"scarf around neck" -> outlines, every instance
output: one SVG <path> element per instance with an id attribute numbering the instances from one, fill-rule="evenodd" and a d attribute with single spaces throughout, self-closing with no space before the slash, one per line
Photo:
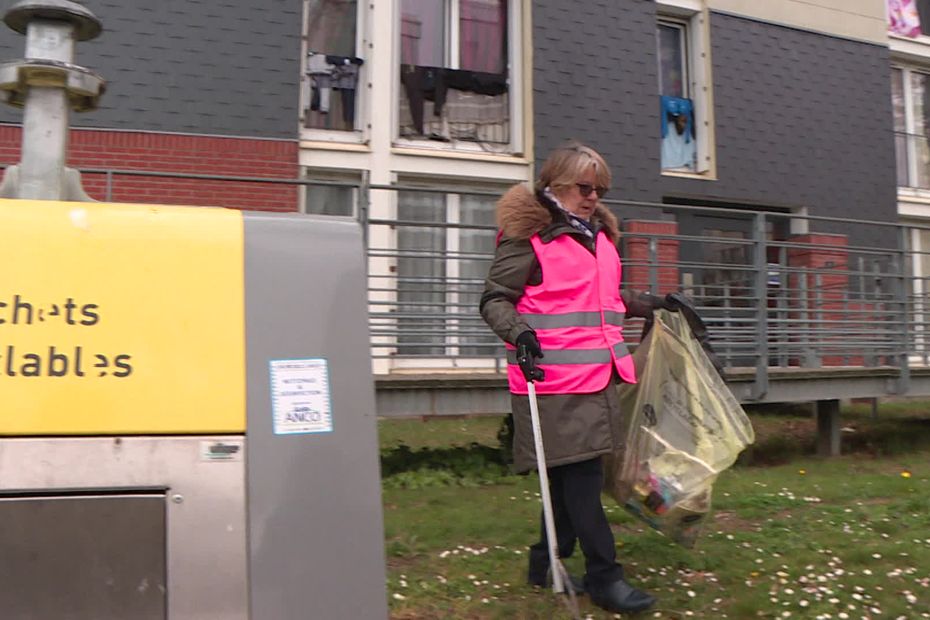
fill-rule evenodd
<path id="1" fill-rule="evenodd" d="M 560 202 L 548 186 L 543 189 L 544 196 L 554 204 L 565 214 L 569 224 L 574 228 L 583 233 L 588 239 L 594 239 L 594 234 L 593 225 L 589 222 L 579 217 L 565 208 Z"/>

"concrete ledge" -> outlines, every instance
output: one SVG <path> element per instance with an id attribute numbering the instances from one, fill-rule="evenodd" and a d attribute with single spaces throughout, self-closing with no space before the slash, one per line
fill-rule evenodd
<path id="1" fill-rule="evenodd" d="M 871 367 L 847 366 L 815 368 L 769 368 L 768 373 L 768 391 L 760 398 L 754 398 L 752 392 L 756 375 L 755 368 L 731 368 L 726 371 L 727 384 L 742 403 L 808 402 L 852 398 L 879 398 L 887 396 L 915 396 L 930 395 L 930 367 L 911 367 L 907 383 L 902 383 L 900 369 L 888 366 Z M 381 416 L 392 417 L 441 416 L 446 415 L 503 415 L 510 411 L 510 397 L 505 373 L 482 372 L 457 374 L 443 373 L 380 375 L 375 376 L 377 414 Z"/>
<path id="2" fill-rule="evenodd" d="M 900 373 L 898 367 L 886 366 L 865 367 L 861 366 L 831 366 L 818 368 L 796 367 L 769 367 L 768 372 L 769 381 L 788 380 L 852 378 L 872 378 L 880 376 L 884 377 L 897 378 Z M 744 367 L 726 369 L 726 379 L 728 384 L 733 383 L 751 381 L 755 380 L 756 368 Z"/>
<path id="3" fill-rule="evenodd" d="M 381 375 L 375 375 L 375 382 L 376 390 L 407 390 L 420 388 L 441 389 L 496 388 L 507 388 L 506 374 L 502 373 L 485 372 L 483 373 L 464 373 L 460 374 L 442 373 Z"/>

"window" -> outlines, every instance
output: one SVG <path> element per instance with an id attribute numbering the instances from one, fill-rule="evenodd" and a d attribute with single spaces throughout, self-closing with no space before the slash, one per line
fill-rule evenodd
<path id="1" fill-rule="evenodd" d="M 459 144 L 471 142 L 493 151 L 507 151 L 513 147 L 515 132 L 511 86 L 516 80 L 510 69 L 513 50 L 510 33 L 516 31 L 511 22 L 511 0 L 400 0 L 400 95 L 398 136 L 402 138 Z"/>
<path id="2" fill-rule="evenodd" d="M 915 38 L 924 35 L 930 34 L 930 0 L 886 0 L 889 31 L 894 34 Z"/>
<path id="3" fill-rule="evenodd" d="M 892 91 L 898 186 L 905 187 L 930 189 L 930 109 L 930 71 L 925 72 L 912 68 L 893 68 L 892 73 Z"/>
<path id="4" fill-rule="evenodd" d="M 897 186 L 909 186 L 908 140 L 907 135 L 903 78 L 903 71 L 899 69 L 892 69 L 892 91 L 893 115 L 897 169 Z"/>
<path id="5" fill-rule="evenodd" d="M 398 355 L 408 357 L 466 356 L 491 357 L 499 346 L 499 342 L 483 322 L 477 310 L 495 244 L 494 208 L 496 200 L 492 197 L 435 192 L 399 191 L 397 199 L 397 297 Z"/>
<path id="6" fill-rule="evenodd" d="M 925 364 L 930 350 L 930 335 L 927 330 L 930 325 L 930 307 L 928 301 L 930 278 L 930 230 L 914 227 L 911 231 L 911 246 L 913 253 L 913 266 L 914 278 L 913 283 L 915 322 L 914 328 L 916 337 L 917 350 L 923 353 Z"/>
<path id="7" fill-rule="evenodd" d="M 659 21 L 657 28 L 657 37 L 659 68 L 661 145 L 661 166 L 663 170 L 676 170 L 694 172 L 697 168 L 697 143 L 694 116 L 694 104 L 690 91 L 688 41 L 688 31 L 685 23 L 666 21 Z"/>
<path id="8" fill-rule="evenodd" d="M 305 57 L 301 108 L 303 127 L 310 129 L 351 131 L 357 128 L 359 74 L 365 62 L 355 54 L 358 46 L 358 0 L 305 0 L 305 11 L 307 16 Z"/>
<path id="9" fill-rule="evenodd" d="M 310 214 L 350 217 L 356 216 L 356 207 L 360 177 L 357 173 L 338 172 L 319 169 L 305 168 L 304 175 L 311 183 L 303 186 L 302 212 Z"/>
<path id="10" fill-rule="evenodd" d="M 444 351 L 442 344 L 445 338 L 445 295 L 446 265 L 443 256 L 446 244 L 446 229 L 437 225 L 445 220 L 445 199 L 443 194 L 420 192 L 400 192 L 398 196 L 397 217 L 399 221 L 397 236 L 398 257 L 397 262 L 397 295 L 398 353 L 412 355 L 442 355 Z M 411 222 L 420 222 L 434 226 L 415 226 Z"/>
<path id="11" fill-rule="evenodd" d="M 313 214 L 351 217 L 355 215 L 355 194 L 356 190 L 354 187 L 333 185 L 311 185 L 307 186 L 305 202 L 305 213 Z"/>
<path id="12" fill-rule="evenodd" d="M 464 227 L 458 230 L 460 258 L 455 264 L 459 280 L 456 300 L 460 313 L 469 318 L 457 326 L 459 332 L 460 354 L 486 357 L 498 352 L 501 343 L 478 315 L 479 305 L 490 263 L 496 248 L 495 199 L 483 196 L 460 195 L 459 218 Z"/>
<path id="13" fill-rule="evenodd" d="M 663 173 L 674 174 L 698 175 L 710 180 L 716 178 L 715 159 L 709 20 L 706 4 L 695 0 L 661 0 L 657 2 L 659 14 L 656 25 L 656 56 L 657 60 L 659 125 L 657 129 L 660 142 L 660 167 Z"/>
<path id="14" fill-rule="evenodd" d="M 659 64 L 660 94 L 678 98 L 685 98 L 689 97 L 687 69 L 688 65 L 685 24 L 660 21 L 657 29 Z"/>

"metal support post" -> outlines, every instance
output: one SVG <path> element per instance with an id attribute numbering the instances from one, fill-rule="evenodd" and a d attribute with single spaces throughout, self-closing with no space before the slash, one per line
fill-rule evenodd
<path id="1" fill-rule="evenodd" d="M 821 293 L 823 289 L 822 274 L 818 273 L 812 273 L 813 278 L 811 319 L 812 329 L 812 336 L 811 341 L 818 343 L 812 347 L 813 360 L 812 367 L 820 368 L 822 365 L 826 341 L 825 336 L 826 331 Z"/>
<path id="2" fill-rule="evenodd" d="M 897 263 L 898 294 L 901 311 L 900 320 L 900 346 L 898 358 L 900 372 L 898 380 L 897 390 L 898 394 L 906 394 L 910 387 L 910 369 L 909 350 L 911 332 L 910 328 L 911 318 L 908 306 L 909 287 L 910 283 L 909 272 L 909 263 L 907 259 L 907 249 L 908 245 L 907 230 L 903 228 L 898 228 L 898 240 L 899 248 L 898 257 L 893 263 Z"/>
<path id="3" fill-rule="evenodd" d="M 754 216 L 753 234 L 754 246 L 754 294 L 756 301 L 756 374 L 752 392 L 753 399 L 761 400 L 768 391 L 768 331 L 767 320 L 768 316 L 767 299 L 767 269 L 766 246 L 766 229 L 765 214 L 759 213 Z"/>
<path id="4" fill-rule="evenodd" d="M 370 172 L 366 170 L 362 171 L 361 180 L 358 190 L 358 196 L 357 200 L 358 208 L 358 212 L 357 216 L 361 226 L 362 237 L 365 251 L 367 256 L 369 248 L 369 224 L 371 199 Z"/>
<path id="5" fill-rule="evenodd" d="M 788 333 L 790 300 L 789 299 L 789 281 L 787 273 L 787 248 L 781 246 L 779 250 L 778 275 L 779 288 L 777 295 L 777 325 L 779 346 L 778 351 L 778 367 L 787 367 L 790 363 L 790 349 L 791 345 Z"/>
<path id="6" fill-rule="evenodd" d="M 799 316 L 801 339 L 801 351 L 802 355 L 801 362 L 802 367 L 818 367 L 819 365 L 814 352 L 812 340 L 813 336 L 810 321 L 812 320 L 810 310 L 809 287 L 809 274 L 807 268 L 801 266 L 798 270 L 798 282 Z"/>
<path id="7" fill-rule="evenodd" d="M 732 319 L 731 301 L 730 286 L 728 282 L 724 282 L 722 286 L 723 311 L 722 316 L 723 328 L 724 332 L 730 332 L 733 324 Z M 728 365 L 742 365 L 741 361 L 734 362 L 734 358 L 740 354 L 739 348 L 734 349 L 729 345 L 734 339 L 729 337 L 724 340 L 725 351 L 725 355 Z"/>
<path id="8" fill-rule="evenodd" d="M 818 431 L 817 440 L 817 453 L 822 456 L 839 456 L 841 451 L 840 442 L 840 427 L 839 423 L 840 413 L 840 402 L 837 398 L 829 400 L 821 400 L 816 402 L 817 426 Z"/>
<path id="9" fill-rule="evenodd" d="M 658 240 L 654 237 L 649 238 L 648 246 L 649 280 L 650 293 L 658 294 L 659 283 L 658 282 Z"/>
<path id="10" fill-rule="evenodd" d="M 838 339 L 842 339 L 848 332 L 844 326 L 850 321 L 850 310 L 849 289 L 847 285 L 841 292 L 841 307 L 838 324 L 839 328 Z M 848 343 L 842 343 L 840 351 L 842 358 L 842 365 L 846 366 L 851 364 L 850 347 Z"/>

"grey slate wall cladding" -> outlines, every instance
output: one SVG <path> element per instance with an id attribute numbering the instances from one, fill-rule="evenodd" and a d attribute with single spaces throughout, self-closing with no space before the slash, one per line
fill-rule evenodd
<path id="1" fill-rule="evenodd" d="M 610 196 L 633 200 L 655 200 L 658 194 L 659 145 L 651 128 L 658 126 L 657 70 L 655 60 L 655 4 L 642 0 L 541 0 L 533 2 L 533 39 L 534 125 L 537 163 L 541 164 L 550 150 L 569 139 L 577 139 L 596 147 L 611 164 L 616 190 Z"/>
<path id="2" fill-rule="evenodd" d="M 296 138 L 298 129 L 298 93 L 301 10 L 300 0 L 256 0 L 252 2 L 213 0 L 87 0 L 82 3 L 103 21 L 103 33 L 95 40 L 76 44 L 76 63 L 100 72 L 107 81 L 107 90 L 97 111 L 72 115 L 72 126 L 260 137 Z M 26 39 L 0 23 L 0 59 L 22 58 Z M 21 122 L 21 111 L 0 105 L 0 122 Z M 4 2 L 4 11 L 13 2 Z"/>
<path id="3" fill-rule="evenodd" d="M 704 194 L 727 200 L 745 200 L 783 206 L 809 206 L 816 215 L 895 221 L 896 217 L 896 184 L 890 85 L 890 64 L 887 48 L 757 22 L 714 13 L 711 23 L 719 182 L 707 183 L 663 177 L 662 191 L 666 194 L 699 192 L 696 183 L 711 186 Z"/>
<path id="4" fill-rule="evenodd" d="M 896 221 L 896 181 L 890 93 L 890 67 L 887 48 L 715 13 L 711 20 L 718 181 L 707 181 L 665 177 L 659 171 L 658 110 L 654 2 L 636 0 L 586 0 L 569 3 L 547 0 L 534 4 L 534 65 L 537 154 L 539 164 L 551 148 L 572 137 L 590 142 L 606 155 L 616 174 L 614 198 L 654 202 L 673 196 L 775 207 L 807 206 L 813 215 Z M 886 235 L 877 231 L 868 235 L 874 242 Z M 834 226 L 820 223 L 815 229 L 831 230 Z"/>

